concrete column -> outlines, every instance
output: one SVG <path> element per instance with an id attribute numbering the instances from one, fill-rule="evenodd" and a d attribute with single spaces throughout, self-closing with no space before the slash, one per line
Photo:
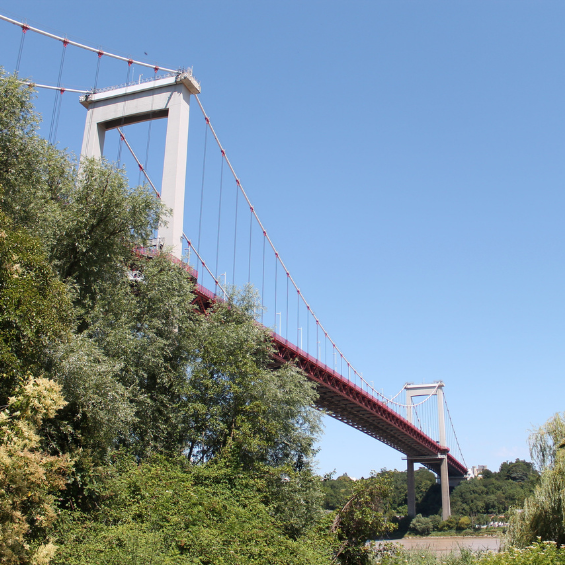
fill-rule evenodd
<path id="1" fill-rule="evenodd" d="M 439 439 L 441 447 L 446 447 L 447 445 L 446 432 L 444 410 L 444 403 L 443 386 L 443 382 L 437 389 L 436 395 L 437 397 L 438 419 L 439 431 Z"/>
<path id="2" fill-rule="evenodd" d="M 104 124 L 94 122 L 94 112 L 87 112 L 87 116 L 86 121 L 81 152 L 81 155 L 100 159 L 103 156 L 106 129 Z"/>
<path id="3" fill-rule="evenodd" d="M 167 225 L 158 227 L 158 238 L 165 242 L 166 246 L 171 247 L 173 255 L 180 258 L 182 253 L 181 239 L 183 231 L 183 224 L 186 168 L 189 119 L 189 102 L 190 94 L 185 88 L 171 93 L 168 111 L 169 109 L 166 136 L 165 152 L 161 190 L 161 199 L 166 206 L 174 212 L 168 219 Z"/>
<path id="4" fill-rule="evenodd" d="M 441 485 L 442 509 L 442 519 L 446 520 L 451 516 L 450 501 L 449 483 L 448 466 L 447 455 L 445 455 L 441 463 L 440 481 Z"/>
<path id="5" fill-rule="evenodd" d="M 414 466 L 414 462 L 409 457 L 407 460 L 407 495 L 408 517 L 415 517 L 416 513 L 415 498 L 415 485 Z"/>

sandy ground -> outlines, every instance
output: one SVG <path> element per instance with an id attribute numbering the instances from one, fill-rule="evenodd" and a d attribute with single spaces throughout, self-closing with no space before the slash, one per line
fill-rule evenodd
<path id="1" fill-rule="evenodd" d="M 500 538 L 492 537 L 470 537 L 461 536 L 459 537 L 437 537 L 415 538 L 407 538 L 393 541 L 402 545 L 408 549 L 426 549 L 438 554 L 445 554 L 453 551 L 457 552 L 462 548 L 466 548 L 475 551 L 499 551 L 501 543 Z"/>

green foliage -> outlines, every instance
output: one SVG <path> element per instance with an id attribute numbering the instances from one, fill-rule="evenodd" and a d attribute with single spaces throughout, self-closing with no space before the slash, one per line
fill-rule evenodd
<path id="1" fill-rule="evenodd" d="M 64 340 L 68 335 L 70 328 L 71 307 L 65 286 L 56 278 L 44 254 L 39 241 L 22 228 L 15 228 L 13 223 L 0 209 L 0 405 L 7 405 L 8 399 L 20 384 L 18 376 L 29 372 L 38 376 L 44 371 L 46 350 L 55 342 Z"/>
<path id="2" fill-rule="evenodd" d="M 353 494 L 343 507 L 336 513 L 331 530 L 337 534 L 340 546 L 336 556 L 343 565 L 360 565 L 369 564 L 371 559 L 370 547 L 366 544 L 367 540 L 378 538 L 394 530 L 395 526 L 387 519 L 388 507 L 388 502 L 391 492 L 391 478 L 389 474 L 383 473 L 379 475 L 373 472 L 370 478 L 356 481 L 353 488 Z"/>
<path id="3" fill-rule="evenodd" d="M 408 550 L 399 545 L 395 545 L 382 552 L 377 546 L 373 565 L 394 565 L 476 565 L 481 555 L 464 548 L 458 551 L 447 554 L 436 554 L 435 552 L 425 549 L 414 549 Z"/>
<path id="4" fill-rule="evenodd" d="M 565 564 L 565 550 L 557 548 L 555 542 L 535 542 L 530 546 L 523 549 L 511 548 L 503 552 L 496 554 L 488 554 L 479 559 L 477 563 L 481 565 L 559 565 Z"/>
<path id="5" fill-rule="evenodd" d="M 253 321 L 259 304 L 255 294 L 248 290 L 232 294 L 227 302 L 217 304 L 202 322 L 197 339 L 198 357 L 190 367 L 187 393 L 190 399 L 184 410 L 190 423 L 187 452 L 191 460 L 203 462 L 221 454 L 229 444 L 236 448 L 241 461 L 245 466 L 261 463 L 277 466 L 290 462 L 298 469 L 302 468 L 314 453 L 314 438 L 319 430 L 320 415 L 310 407 L 316 399 L 315 388 L 297 368 L 288 363 L 274 370 L 271 360 L 272 348 L 268 331 Z"/>
<path id="6" fill-rule="evenodd" d="M 439 526 L 442 521 L 441 517 L 436 514 L 429 517 L 432 527 L 432 531 L 437 531 L 439 528 Z"/>
<path id="7" fill-rule="evenodd" d="M 48 563 L 56 548 L 51 542 L 31 544 L 48 530 L 56 518 L 55 499 L 57 492 L 65 488 L 65 479 L 71 465 L 68 456 L 51 456 L 41 451 L 38 430 L 44 418 L 51 418 L 65 403 L 60 393 L 60 387 L 51 380 L 28 376 L 0 413 L 0 562 L 9 565 L 18 565 Z"/>
<path id="8" fill-rule="evenodd" d="M 506 462 L 501 465 L 499 473 L 489 471 L 481 478 L 476 478 L 462 482 L 451 491 L 451 508 L 454 515 L 476 517 L 480 515 L 505 514 L 512 507 L 522 505 L 525 498 L 532 493 L 539 477 L 531 463 L 518 459 L 514 462 Z M 415 487 L 416 511 L 424 517 L 434 517 L 441 510 L 441 491 L 435 475 L 425 468 L 415 470 Z M 407 515 L 407 479 L 406 472 L 388 471 L 391 477 L 392 491 L 390 499 L 390 517 Z M 329 500 L 335 506 L 340 490 L 340 481 L 328 481 L 323 485 L 326 493 L 326 508 Z M 449 529 L 455 529 L 457 524 L 453 524 Z M 400 522 L 401 530 L 404 524 Z M 441 528 L 446 528 L 445 523 Z"/>
<path id="9" fill-rule="evenodd" d="M 67 511 L 61 517 L 58 529 L 58 542 L 62 547 L 54 562 L 68 565 L 98 563 L 148 563 L 225 564 L 305 565 L 326 564 L 331 561 L 332 547 L 331 538 L 311 528 L 295 539 L 287 535 L 272 509 L 271 470 L 250 473 L 234 467 L 233 462 L 225 461 L 196 466 L 187 464 L 185 459 L 174 463 L 171 459 L 158 458 L 138 465 L 131 460 L 119 458 L 98 477 L 99 504 L 96 512 L 86 513 Z M 284 487 L 279 478 L 278 487 Z"/>
<path id="10" fill-rule="evenodd" d="M 376 552 L 377 557 L 372 563 L 386 565 L 556 565 L 565 564 L 565 551 L 557 549 L 556 544 L 546 543 L 535 543 L 530 547 L 523 549 L 512 548 L 498 553 L 474 553 L 466 549 L 446 555 L 437 555 L 432 552 L 424 550 L 407 550 L 397 547 L 384 552 Z"/>
<path id="11" fill-rule="evenodd" d="M 470 529 L 472 524 L 471 519 L 467 516 L 463 516 L 458 520 L 456 529 L 461 531 L 465 530 Z"/>
<path id="12" fill-rule="evenodd" d="M 441 521 L 439 525 L 438 526 L 438 530 L 441 531 L 447 531 L 454 530 L 456 529 L 459 522 L 459 516 L 452 514 L 447 520 Z"/>
<path id="13" fill-rule="evenodd" d="M 353 488 L 354 482 L 346 473 L 336 479 L 326 478 L 322 484 L 322 488 L 324 495 L 324 500 L 323 505 L 326 510 L 335 510 L 343 507 L 344 505 L 353 493 Z"/>
<path id="14" fill-rule="evenodd" d="M 511 507 L 521 506 L 525 498 L 532 493 L 538 480 L 538 475 L 531 463 L 516 458 L 516 462 L 503 462 L 499 472 L 484 472 L 482 478 L 474 478 L 460 483 L 453 491 L 451 497 L 451 509 L 455 514 L 472 516 L 482 514 L 506 514 Z"/>
<path id="15" fill-rule="evenodd" d="M 500 465 L 499 476 L 504 479 L 508 479 L 513 481 L 522 483 L 537 475 L 534 469 L 533 463 L 518 459 L 514 462 L 505 462 Z"/>
<path id="16" fill-rule="evenodd" d="M 552 468 L 554 465 L 558 446 L 565 440 L 565 412 L 561 414 L 557 413 L 550 418 L 545 424 L 538 429 L 532 431 L 529 438 L 530 453 L 539 470 L 542 471 L 548 468 Z"/>
<path id="17" fill-rule="evenodd" d="M 431 519 L 424 517 L 420 514 L 417 514 L 412 520 L 409 527 L 410 531 L 416 534 L 425 536 L 430 534 L 433 528 Z"/>
<path id="18" fill-rule="evenodd" d="M 105 289 L 86 318 L 89 327 L 84 333 L 114 368 L 108 375 L 109 396 L 115 388 L 125 396 L 112 396 L 111 412 L 103 414 L 110 434 L 119 444 L 129 446 L 140 457 L 155 453 L 180 454 L 187 445 L 186 439 L 190 426 L 185 415 L 185 405 L 191 401 L 187 380 L 187 372 L 195 353 L 195 328 L 202 322 L 193 307 L 192 282 L 187 272 L 172 263 L 166 255 L 150 258 L 138 257 L 131 266 L 141 273 L 143 278 L 132 284 L 125 269 L 117 283 Z M 82 382 L 99 379 L 90 372 Z M 81 398 L 76 398 L 77 407 L 82 410 Z M 113 422 L 109 419 L 118 414 L 121 420 Z M 93 381 L 91 391 L 100 387 Z M 89 428 L 86 435 L 95 439 Z M 106 442 L 102 447 L 109 447 Z"/>
<path id="19" fill-rule="evenodd" d="M 67 184 L 59 192 L 59 208 L 53 216 L 42 219 L 45 238 L 50 244 L 49 249 L 51 259 L 62 280 L 73 284 L 79 301 L 84 307 L 94 303 L 103 286 L 116 283 L 116 278 L 121 278 L 124 272 L 116 266 L 126 266 L 131 259 L 132 248 L 136 245 L 144 245 L 158 226 L 164 212 L 163 205 L 147 187 L 130 188 L 125 173 L 106 162 L 93 159 L 83 159 L 79 167 L 72 166 Z"/>
<path id="20" fill-rule="evenodd" d="M 565 545 L 565 436 L 559 438 L 561 433 L 565 433 L 564 420 L 561 415 L 557 414 L 529 438 L 532 454 L 540 465 L 544 465 L 540 481 L 532 495 L 526 499 L 523 508 L 514 512 L 508 530 L 508 536 L 510 543 L 518 547 L 524 547 L 532 543 L 537 539 L 553 541 L 560 545 Z"/>
<path id="21" fill-rule="evenodd" d="M 37 136 L 37 119 L 31 103 L 32 92 L 13 78 L 0 74 L 0 370 L 0 405 L 24 384 L 18 376 L 28 371 L 37 379 L 42 372 L 56 380 L 66 400 L 63 408 L 35 425 L 33 450 L 27 456 L 29 474 L 46 462 L 74 460 L 74 474 L 66 489 L 45 470 L 43 483 L 28 481 L 24 505 L 36 500 L 50 508 L 49 517 L 25 523 L 18 535 L 24 550 L 33 541 L 35 563 L 49 563 L 55 548 L 49 541 L 49 526 L 57 513 L 51 504 L 57 487 L 63 513 L 57 531 L 64 548 L 63 562 L 302 563 L 327 563 L 336 537 L 322 529 L 320 482 L 310 468 L 320 416 L 312 407 L 317 395 L 314 387 L 294 365 L 272 366 L 273 349 L 268 332 L 254 322 L 259 302 L 251 289 L 233 293 L 204 316 L 194 311 L 191 277 L 164 254 L 150 258 L 136 252 L 166 215 L 161 203 L 144 187 L 129 188 L 124 172 L 104 161 L 86 160 L 78 163 Z M 3 461 L 8 492 L 17 467 L 13 454 Z M 112 458 L 116 448 L 126 448 L 137 464 Z M 133 282 L 128 275 L 132 269 L 142 274 Z M 184 456 L 184 465 L 171 461 Z M 9 563 L 6 550 L 0 560 Z M 13 423 L 15 414 L 5 415 Z"/>

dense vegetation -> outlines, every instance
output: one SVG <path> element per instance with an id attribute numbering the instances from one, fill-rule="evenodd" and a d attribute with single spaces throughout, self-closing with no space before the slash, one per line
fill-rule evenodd
<path id="1" fill-rule="evenodd" d="M 86 160 L 80 163 L 39 137 L 29 89 L 0 71 L 0 562 L 8 565 L 112 563 L 261 564 L 370 564 L 376 558 L 364 541 L 393 531 L 391 516 L 405 512 L 405 481 L 402 473 L 382 472 L 362 481 L 324 481 L 313 472 L 313 456 L 320 415 L 312 407 L 317 395 L 313 386 L 295 366 L 272 367 L 270 333 L 255 323 L 259 303 L 252 289 L 233 290 L 225 302 L 218 302 L 204 316 L 194 308 L 192 276 L 163 253 L 152 257 L 139 252 L 168 213 L 145 187 L 130 187 L 123 171 L 104 161 Z M 534 447 L 544 465 L 541 481 L 513 526 L 517 544 L 536 536 L 560 540 L 562 528 L 544 529 L 543 501 L 556 486 L 562 489 L 564 470 L 557 440 L 559 425 L 539 431 Z M 531 467 L 517 461 L 473 484 L 472 480 L 452 502 L 471 514 L 520 502 L 534 481 Z M 416 473 L 420 522 L 438 505 L 434 475 L 422 469 Z M 562 495 L 551 508 L 552 513 L 563 510 Z"/>
<path id="2" fill-rule="evenodd" d="M 144 187 L 130 187 L 123 171 L 106 161 L 75 160 L 36 135 L 38 120 L 31 103 L 32 91 L 0 72 L 0 561 L 7 564 L 42 563 L 329 563 L 335 558 L 344 563 L 364 563 L 364 540 L 389 528 L 383 506 L 390 486 L 383 478 L 373 478 L 360 485 L 340 514 L 328 516 L 322 511 L 320 482 L 311 467 L 321 414 L 312 408 L 316 398 L 315 388 L 293 364 L 273 368 L 270 332 L 255 323 L 259 305 L 253 289 L 233 290 L 225 302 L 218 302 L 204 315 L 195 309 L 192 276 L 163 253 L 153 257 L 140 252 L 169 211 Z"/>
<path id="3" fill-rule="evenodd" d="M 531 463 L 517 459 L 516 461 L 503 463 L 497 473 L 486 469 L 481 476 L 461 483 L 451 491 L 451 507 L 453 515 L 449 523 L 441 524 L 441 492 L 434 473 L 424 468 L 415 470 L 416 511 L 420 517 L 411 529 L 416 533 L 425 534 L 433 530 L 464 529 L 467 519 L 460 523 L 461 518 L 468 517 L 468 526 L 489 524 L 493 516 L 507 515 L 511 508 L 521 507 L 526 497 L 532 494 L 540 476 Z M 328 479 L 323 484 L 324 496 L 324 508 L 331 510 L 342 508 L 350 495 L 355 482 L 345 474 L 335 479 Z M 390 478 L 392 490 L 389 502 L 389 514 L 390 518 L 405 516 L 407 512 L 407 483 L 406 472 L 401 472 L 396 471 L 382 471 Z M 409 527 L 404 520 L 402 525 Z"/>

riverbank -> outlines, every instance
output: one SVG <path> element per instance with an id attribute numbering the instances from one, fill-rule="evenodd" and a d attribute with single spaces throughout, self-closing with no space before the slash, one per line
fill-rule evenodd
<path id="1" fill-rule="evenodd" d="M 458 552 L 462 549 L 468 549 L 472 551 L 488 551 L 499 552 L 501 545 L 501 537 L 457 536 L 428 536 L 430 537 L 410 538 L 404 538 L 392 541 L 403 546 L 406 549 L 412 550 L 417 549 L 427 550 L 438 555 L 443 554 L 448 554 L 452 552 Z"/>

